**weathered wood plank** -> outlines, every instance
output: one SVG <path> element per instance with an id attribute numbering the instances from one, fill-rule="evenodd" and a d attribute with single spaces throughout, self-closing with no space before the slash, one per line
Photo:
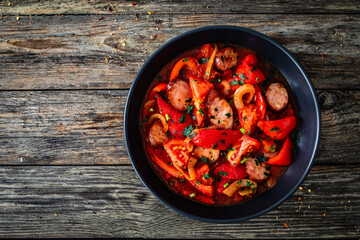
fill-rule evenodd
<path id="1" fill-rule="evenodd" d="M 98 15 L 34 16 L 20 16 L 20 20 L 16 21 L 16 16 L 2 17 L 0 29 L 0 89 L 96 89 L 129 88 L 136 74 L 146 59 L 165 42 L 178 35 L 194 28 L 216 24 L 231 24 L 251 28 L 266 34 L 278 41 L 290 50 L 304 66 L 316 88 L 329 89 L 360 89 L 360 59 L 358 55 L 360 38 L 360 30 L 358 26 L 360 15 L 299 15 L 277 14 L 249 14 L 245 16 L 240 14 L 222 14 L 172 15 L 152 14 L 147 17 L 140 16 L 141 21 L 135 21 L 135 17 L 131 15 L 112 15 L 106 16 L 100 21 Z M 151 39 L 155 34 L 157 38 Z"/>
<path id="2" fill-rule="evenodd" d="M 360 192 L 359 165 L 349 167 L 343 166 L 314 166 L 302 186 L 304 190 L 299 190 L 278 208 L 260 217 L 242 223 L 232 224 L 213 224 L 195 221 L 178 214 L 169 209 L 152 196 L 136 176 L 131 166 L 53 167 L 0 167 L 0 237 L 119 237 L 125 237 L 178 238 L 182 239 L 193 238 L 245 238 L 278 239 L 282 237 L 291 238 L 331 238 L 350 237 L 354 238 L 359 236 L 360 201 L 359 196 Z M 288 224 L 288 228 L 284 227 L 284 222 Z"/>
<path id="3" fill-rule="evenodd" d="M 40 165 L 45 164 L 59 165 L 64 164 L 130 164 L 127 154 L 124 141 L 123 120 L 125 101 L 129 91 L 123 90 L 88 90 L 84 91 L 0 91 L 0 164 Z M 322 134 L 319 152 L 316 160 L 317 164 L 348 164 L 360 163 L 360 143 L 357 139 L 360 134 L 359 124 L 360 120 L 360 91 L 318 91 L 322 117 Z"/>
<path id="4" fill-rule="evenodd" d="M 103 0 L 92 1 L 60 0 L 34 1 L 29 0 L 11 0 L 0 2 L 0 13 L 5 14 L 88 14 L 133 14 L 137 12 L 145 14 L 149 11 L 166 14 L 179 13 L 183 14 L 202 13 L 250 13 L 360 13 L 360 6 L 359 2 L 354 0 L 348 1 L 337 1 L 333 0 L 325 1 L 302 1 L 298 0 L 289 2 L 283 1 L 261 1 L 257 0 L 251 1 L 222 1 L 210 0 L 200 1 L 156 1 L 137 1 L 135 6 L 131 5 L 133 1 Z"/>

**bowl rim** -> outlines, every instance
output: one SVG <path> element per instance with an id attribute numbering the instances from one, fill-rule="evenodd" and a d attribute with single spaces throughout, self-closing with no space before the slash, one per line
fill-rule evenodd
<path id="1" fill-rule="evenodd" d="M 243 221 L 260 216 L 272 210 L 280 205 L 290 197 L 298 188 L 303 182 L 307 176 L 314 162 L 315 157 L 319 149 L 321 130 L 321 114 L 314 86 L 304 69 L 299 62 L 286 48 L 276 41 L 266 35 L 251 29 L 232 25 L 214 25 L 212 26 L 208 26 L 192 29 L 173 38 L 163 44 L 151 55 L 143 65 L 137 74 L 133 82 L 129 91 L 125 106 L 124 115 L 124 125 L 125 143 L 127 151 L 133 167 L 140 180 L 151 193 L 161 202 L 174 211 L 193 219 L 205 222 L 216 223 L 234 223 Z M 171 45 L 185 37 L 202 32 L 213 31 L 215 30 L 228 30 L 243 31 L 264 39 L 274 45 L 287 55 L 288 58 L 294 62 L 296 66 L 300 71 L 306 82 L 311 93 L 311 98 L 314 102 L 316 117 L 316 124 L 315 143 L 309 162 L 298 183 L 286 194 L 278 201 L 274 204 L 256 213 L 243 217 L 228 219 L 214 219 L 202 217 L 185 212 L 175 207 L 155 192 L 153 191 L 148 182 L 144 180 L 140 173 L 136 163 L 133 160 L 133 155 L 129 146 L 129 136 L 127 124 L 130 121 L 128 112 L 130 107 L 130 99 L 132 98 L 135 87 L 140 79 L 140 77 L 153 59 L 158 54 Z"/>

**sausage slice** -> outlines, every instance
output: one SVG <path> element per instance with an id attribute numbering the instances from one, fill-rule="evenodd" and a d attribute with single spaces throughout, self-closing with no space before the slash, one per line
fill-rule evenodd
<path id="1" fill-rule="evenodd" d="M 249 176 L 250 179 L 257 181 L 262 181 L 266 179 L 267 179 L 270 174 L 270 170 L 267 170 L 265 164 L 263 163 L 259 164 L 256 160 L 255 158 L 248 158 L 248 159 L 245 163 L 245 168 L 246 172 Z"/>
<path id="2" fill-rule="evenodd" d="M 276 83 L 272 83 L 269 85 L 267 90 L 265 94 L 266 100 L 268 104 L 273 110 L 278 111 L 284 110 L 288 103 L 288 93 L 286 89 L 281 83 L 277 82 Z"/>
<path id="3" fill-rule="evenodd" d="M 220 51 L 216 53 L 215 60 L 215 64 L 218 70 L 223 72 L 235 66 L 237 62 L 238 58 L 238 54 L 236 50 L 233 48 L 231 47 L 227 47 L 220 50 Z"/>
<path id="4" fill-rule="evenodd" d="M 162 144 L 168 140 L 168 138 L 166 134 L 160 121 L 158 120 L 156 120 L 151 126 L 149 129 L 149 139 L 151 146 L 156 147 L 162 146 Z"/>
<path id="5" fill-rule="evenodd" d="M 167 95 L 168 93 L 168 98 L 171 104 L 176 110 L 180 111 L 184 111 L 186 110 L 186 106 L 190 103 L 189 99 L 192 97 L 190 88 L 188 83 L 179 78 L 175 78 L 169 83 L 168 88 Z"/>
<path id="6" fill-rule="evenodd" d="M 233 111 L 229 103 L 224 99 L 217 97 L 215 98 L 214 98 L 209 106 L 208 111 L 208 116 L 212 125 L 213 125 L 218 129 L 232 129 L 234 120 L 233 113 Z"/>

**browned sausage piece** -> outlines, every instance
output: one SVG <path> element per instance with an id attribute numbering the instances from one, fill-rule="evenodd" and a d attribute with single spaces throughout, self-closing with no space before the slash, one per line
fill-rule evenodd
<path id="1" fill-rule="evenodd" d="M 214 89 L 210 89 L 209 93 L 207 95 L 206 100 L 206 104 L 210 105 L 211 103 L 214 99 L 214 98 L 219 97 L 221 97 L 220 93 L 216 90 L 213 88 Z"/>
<path id="2" fill-rule="evenodd" d="M 214 162 L 219 158 L 220 154 L 220 150 L 212 149 L 205 148 L 196 146 L 194 149 L 194 156 L 198 158 L 201 158 L 202 156 L 207 158 L 213 162 Z"/>
<path id="3" fill-rule="evenodd" d="M 175 78 L 169 83 L 168 88 L 167 95 L 168 93 L 168 98 L 171 104 L 176 110 L 180 111 L 184 111 L 186 110 L 186 106 L 188 105 L 190 101 L 188 101 L 192 96 L 190 88 L 188 83 L 179 78 Z"/>
<path id="4" fill-rule="evenodd" d="M 246 172 L 249 176 L 250 179 L 257 181 L 262 181 L 266 179 L 267 179 L 270 174 L 270 170 L 267 170 L 265 164 L 263 163 L 259 164 L 256 160 L 255 158 L 248 158 L 248 159 L 245 163 L 245 168 Z"/>
<path id="5" fill-rule="evenodd" d="M 229 103 L 224 99 L 217 97 L 212 100 L 212 101 L 208 108 L 208 116 L 212 125 L 213 125 L 218 129 L 232 129 L 234 120 L 233 113 L 233 111 Z"/>
<path id="6" fill-rule="evenodd" d="M 269 85 L 267 90 L 265 94 L 266 100 L 269 105 L 272 109 L 276 111 L 280 111 L 284 109 L 287 106 L 288 102 L 288 93 L 286 89 L 281 83 L 277 82 L 276 83 L 272 83 Z"/>
<path id="7" fill-rule="evenodd" d="M 160 121 L 158 120 L 156 120 L 149 129 L 149 138 L 151 146 L 156 147 L 162 146 L 162 144 L 168 140 L 168 138 L 166 134 Z"/>
<path id="8" fill-rule="evenodd" d="M 215 64 L 218 70 L 223 72 L 235 66 L 237 62 L 238 58 L 238 54 L 236 50 L 234 48 L 230 47 L 226 47 L 217 52 L 215 58 Z"/>

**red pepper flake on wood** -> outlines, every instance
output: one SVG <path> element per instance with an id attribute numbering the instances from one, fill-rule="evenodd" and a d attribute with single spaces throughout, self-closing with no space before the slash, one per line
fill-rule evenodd
<path id="1" fill-rule="evenodd" d="M 103 15 L 102 17 L 101 17 L 98 19 L 99 21 L 104 19 Z"/>
<path id="2" fill-rule="evenodd" d="M 285 221 L 284 223 L 284 227 L 288 228 L 288 225 Z"/>
<path id="3" fill-rule="evenodd" d="M 132 6 L 135 6 L 136 4 L 136 2 L 132 2 Z"/>

